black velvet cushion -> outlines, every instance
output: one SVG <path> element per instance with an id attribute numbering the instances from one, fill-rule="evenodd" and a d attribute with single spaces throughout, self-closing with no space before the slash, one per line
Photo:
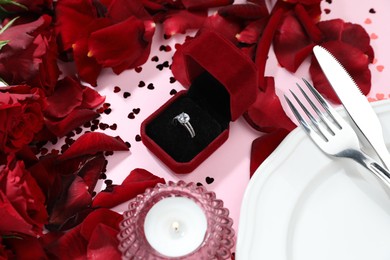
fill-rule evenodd
<path id="1" fill-rule="evenodd" d="M 191 160 L 226 129 L 228 128 L 230 120 L 230 102 L 229 95 L 224 87 L 215 79 L 209 74 L 205 72 L 195 79 L 187 93 L 177 99 L 172 103 L 146 126 L 146 133 L 152 139 L 173 158 L 176 162 L 187 162 Z M 186 128 L 179 123 L 173 121 L 173 118 L 183 112 L 187 113 L 190 117 L 190 122 L 196 134 L 194 138 L 191 138 L 190 134 Z"/>

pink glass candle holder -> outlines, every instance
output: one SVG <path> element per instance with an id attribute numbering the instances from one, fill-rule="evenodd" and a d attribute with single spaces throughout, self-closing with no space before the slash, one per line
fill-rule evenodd
<path id="1" fill-rule="evenodd" d="M 124 218 L 120 225 L 120 231 L 118 235 L 119 242 L 119 249 L 122 253 L 122 259 L 227 259 L 231 257 L 231 250 L 234 244 L 234 231 L 232 227 L 233 222 L 229 215 L 229 210 L 223 207 L 223 201 L 216 199 L 215 193 L 207 191 L 203 186 L 198 186 L 193 183 L 187 183 L 180 181 L 176 183 L 158 184 L 152 189 L 148 189 L 142 194 L 130 201 L 128 210 L 123 213 Z"/>

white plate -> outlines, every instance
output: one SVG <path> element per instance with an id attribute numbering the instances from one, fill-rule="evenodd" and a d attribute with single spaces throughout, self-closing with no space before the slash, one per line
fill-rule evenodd
<path id="1" fill-rule="evenodd" d="M 274 260 L 347 260 L 351 259 L 356 260 L 390 260 L 390 197 L 384 187 L 367 171 L 352 161 L 347 159 L 335 160 L 322 153 L 302 130 L 298 128 L 288 135 L 282 143 L 258 169 L 250 181 L 244 196 L 241 211 L 238 233 L 236 252 L 236 259 L 243 260 L 255 259 Z M 380 101 L 372 104 L 381 121 L 386 138 L 386 145 L 390 147 L 390 101 Z"/>

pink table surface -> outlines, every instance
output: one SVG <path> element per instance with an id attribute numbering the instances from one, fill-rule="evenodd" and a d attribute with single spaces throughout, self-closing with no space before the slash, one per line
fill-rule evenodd
<path id="1" fill-rule="evenodd" d="M 111 113 L 102 115 L 100 122 L 111 125 L 117 123 L 117 130 L 105 129 L 104 133 L 115 136 L 119 135 L 124 141 L 128 141 L 131 145 L 131 152 L 117 152 L 112 156 L 108 157 L 107 178 L 119 185 L 133 168 L 143 168 L 167 180 L 177 181 L 181 180 L 203 184 L 207 189 L 216 193 L 218 198 L 224 201 L 225 206 L 230 210 L 230 215 L 234 222 L 233 228 L 237 231 L 241 204 L 244 192 L 249 180 L 249 170 L 251 142 L 262 134 L 254 130 L 241 118 L 230 124 L 230 137 L 222 146 L 196 169 L 192 173 L 185 175 L 177 175 L 169 169 L 148 150 L 137 137 L 139 135 L 141 122 L 170 98 L 172 89 L 178 91 L 184 89 L 178 82 L 170 83 L 171 71 L 165 66 L 161 71 L 156 66 L 165 62 L 171 63 L 175 48 L 175 43 L 183 42 L 184 36 L 179 34 L 167 40 L 163 39 L 161 28 L 157 28 L 149 61 L 142 66 L 142 71 L 138 73 L 133 70 L 126 71 L 119 75 L 115 75 L 109 70 L 104 71 L 98 80 L 97 90 L 106 97 L 106 102 L 110 104 Z M 361 24 L 371 36 L 371 43 L 374 49 L 376 58 L 374 64 L 370 65 L 373 86 L 369 96 L 370 101 L 390 97 L 390 74 L 388 70 L 390 66 L 390 36 L 388 32 L 390 1 L 385 0 L 355 1 L 339 0 L 334 2 L 327 0 L 322 3 L 323 14 L 321 20 L 327 20 L 335 18 L 341 18 L 349 22 Z M 294 75 L 277 65 L 272 49 L 271 49 L 265 75 L 275 76 L 277 93 L 280 97 L 286 89 L 293 86 L 302 77 L 308 78 L 308 62 L 304 63 Z M 115 208 L 119 213 L 127 209 L 127 202 Z M 161 45 L 169 46 L 173 49 L 169 51 L 159 50 Z M 103 180 L 98 183 L 97 189 L 105 189 Z M 130 92 L 130 96 L 124 99 L 124 92 Z M 140 81 L 145 83 L 144 87 L 138 87 Z M 130 113 L 134 114 L 134 119 L 127 118 Z M 115 86 L 120 88 L 120 92 L 114 92 Z M 140 109 L 138 114 L 134 113 L 133 109 Z M 158 57 L 158 61 L 153 61 L 152 57 Z M 372 7 L 375 13 L 368 12 Z M 281 105 L 286 108 L 284 100 Z"/>

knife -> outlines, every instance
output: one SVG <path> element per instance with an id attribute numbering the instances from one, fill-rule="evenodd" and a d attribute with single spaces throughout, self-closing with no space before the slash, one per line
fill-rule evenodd
<path id="1" fill-rule="evenodd" d="M 323 72 L 342 103 L 349 116 L 362 136 L 363 136 L 373 149 L 386 168 L 390 170 L 390 155 L 387 149 L 384 141 L 382 128 L 379 120 L 376 114 L 367 99 L 363 94 L 351 76 L 334 56 L 329 51 L 322 47 L 317 45 L 313 49 L 314 54 Z"/>

